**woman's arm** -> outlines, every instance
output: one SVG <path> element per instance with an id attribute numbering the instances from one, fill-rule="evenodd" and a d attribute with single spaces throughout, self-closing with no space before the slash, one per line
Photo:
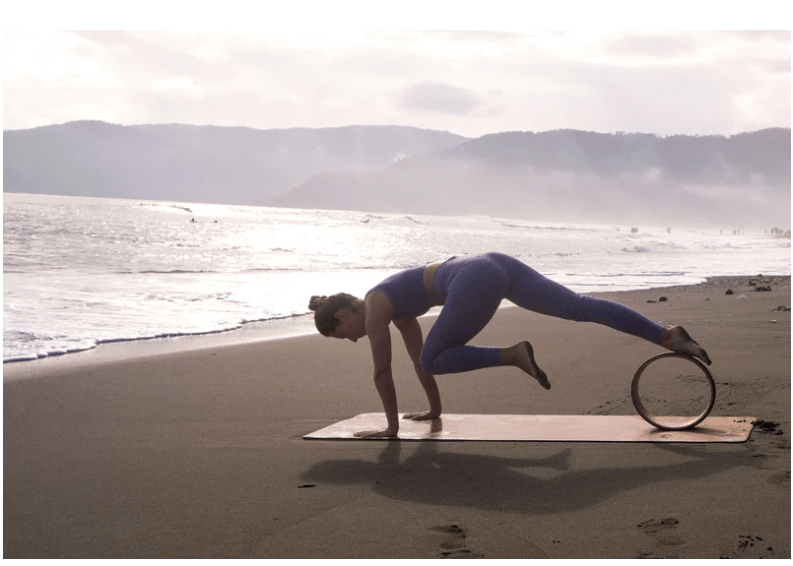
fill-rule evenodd
<path id="1" fill-rule="evenodd" d="M 423 420 L 436 418 L 440 416 L 442 412 L 441 397 L 434 376 L 423 371 L 420 362 L 420 356 L 424 344 L 422 330 L 417 319 L 406 319 L 393 322 L 401 334 L 410 358 L 413 362 L 416 373 L 428 399 L 430 408 L 427 412 L 406 414 L 402 417 L 414 420 Z"/>
<path id="2" fill-rule="evenodd" d="M 366 297 L 366 332 L 370 342 L 374 367 L 374 379 L 375 385 L 382 402 L 387 421 L 387 429 L 378 431 L 364 431 L 354 434 L 358 437 L 391 437 L 397 435 L 399 428 L 399 419 L 396 393 L 394 385 L 391 367 L 392 352 L 390 330 L 389 330 L 391 306 L 387 298 L 380 293 L 375 292 Z"/>

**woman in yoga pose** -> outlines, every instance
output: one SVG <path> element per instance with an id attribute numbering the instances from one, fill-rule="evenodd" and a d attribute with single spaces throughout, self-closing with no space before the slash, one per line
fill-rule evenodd
<path id="1" fill-rule="evenodd" d="M 552 387 L 545 373 L 536 362 L 531 344 L 525 340 L 509 348 L 478 347 L 466 344 L 488 324 L 503 298 L 525 309 L 568 320 L 594 322 L 644 339 L 676 352 L 696 357 L 710 365 L 707 353 L 679 326 L 663 327 L 625 306 L 608 300 L 580 295 L 550 280 L 515 258 L 499 253 L 487 253 L 408 269 L 387 278 L 368 292 L 363 300 L 344 293 L 328 297 L 313 296 L 308 307 L 315 312 L 315 323 L 319 332 L 326 336 L 354 341 L 368 335 L 373 355 L 375 385 L 382 401 L 387 421 L 387 429 L 355 433 L 362 437 L 395 437 L 399 429 L 397 402 L 391 369 L 391 339 L 388 327 L 391 322 L 399 330 L 429 402 L 429 411 L 406 415 L 402 418 L 421 420 L 437 418 L 442 413 L 441 401 L 434 375 L 462 372 L 501 365 L 515 366 L 534 378 L 545 389 Z M 425 342 L 417 318 L 437 304 L 443 307 Z"/>

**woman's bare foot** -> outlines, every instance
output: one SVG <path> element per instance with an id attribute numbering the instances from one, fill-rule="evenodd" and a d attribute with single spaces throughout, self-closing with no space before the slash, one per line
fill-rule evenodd
<path id="1" fill-rule="evenodd" d="M 535 360 L 532 346 L 527 340 L 514 346 L 510 349 L 514 355 L 511 365 L 518 367 L 537 380 L 544 389 L 549 390 L 551 385 L 544 371 L 540 369 Z"/>
<path id="2" fill-rule="evenodd" d="M 698 358 L 709 365 L 712 363 L 704 349 L 697 344 L 690 336 L 685 329 L 679 326 L 666 326 L 662 332 L 659 341 L 659 345 L 672 351 Z"/>

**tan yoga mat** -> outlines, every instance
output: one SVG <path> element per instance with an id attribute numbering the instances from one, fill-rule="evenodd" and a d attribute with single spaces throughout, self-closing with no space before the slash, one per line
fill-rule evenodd
<path id="1" fill-rule="evenodd" d="M 678 431 L 661 430 L 651 425 L 637 415 L 511 415 L 447 414 L 433 421 L 421 421 L 401 420 L 398 439 L 406 441 L 492 441 L 515 442 L 656 442 L 679 443 L 737 443 L 747 441 L 756 419 L 752 417 L 731 417 L 709 416 L 693 429 Z M 386 424 L 384 413 L 365 413 L 333 424 L 303 437 L 309 440 L 394 440 L 387 438 L 368 439 L 355 437 L 354 432 L 383 429 Z M 675 417 L 664 417 L 671 420 Z"/>

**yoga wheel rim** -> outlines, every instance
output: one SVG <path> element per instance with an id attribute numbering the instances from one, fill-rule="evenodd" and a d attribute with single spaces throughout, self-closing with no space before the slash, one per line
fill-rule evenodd
<path id="1" fill-rule="evenodd" d="M 691 356 L 678 353 L 665 353 L 653 357 L 644 362 L 636 372 L 633 378 L 631 388 L 631 395 L 634 406 L 641 417 L 650 424 L 662 430 L 687 430 L 693 428 L 704 420 L 708 415 L 712 409 L 715 403 L 716 393 L 715 383 L 707 367 L 698 360 Z M 710 399 L 704 411 L 700 414 L 683 423 L 673 425 L 665 424 L 658 422 L 657 417 L 651 414 L 645 407 L 641 400 L 639 393 L 639 385 L 642 374 L 652 363 L 664 358 L 669 358 L 675 357 L 687 360 L 698 366 L 707 379 L 710 389 Z"/>

